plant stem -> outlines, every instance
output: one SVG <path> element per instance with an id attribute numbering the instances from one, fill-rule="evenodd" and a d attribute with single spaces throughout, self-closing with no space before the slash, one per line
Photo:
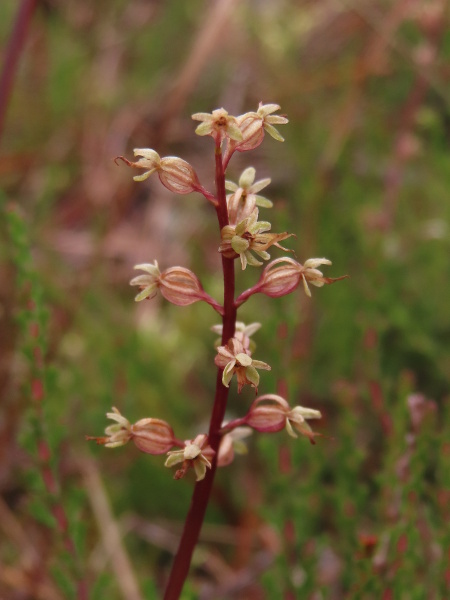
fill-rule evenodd
<path id="1" fill-rule="evenodd" d="M 216 381 L 216 388 L 214 404 L 212 411 L 208 436 L 210 445 L 216 454 L 212 464 L 212 468 L 208 470 L 204 479 L 196 484 L 177 553 L 175 557 L 163 600 L 178 600 L 189 571 L 192 555 L 196 547 L 210 497 L 217 465 L 217 454 L 221 438 L 220 430 L 225 414 L 229 389 L 222 384 L 222 369 L 218 369 Z M 222 344 L 226 344 L 235 334 L 236 308 L 234 304 L 235 284 L 234 259 L 229 259 L 222 256 L 222 265 L 224 285 L 224 302 Z M 228 223 L 228 216 L 226 200 L 225 179 L 220 142 L 217 139 L 215 150 L 216 174 L 215 172 L 216 190 L 218 203 L 216 208 L 220 230 Z"/>

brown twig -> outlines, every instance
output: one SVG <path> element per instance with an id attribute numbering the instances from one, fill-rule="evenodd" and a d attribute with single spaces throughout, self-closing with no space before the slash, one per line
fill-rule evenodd
<path id="1" fill-rule="evenodd" d="M 106 493 L 99 474 L 93 462 L 86 458 L 79 461 L 78 465 L 85 483 L 84 487 L 87 492 L 101 535 L 103 542 L 104 550 L 110 557 L 117 582 L 121 590 L 123 597 L 129 600 L 143 600 L 130 562 L 122 541 L 122 535 L 112 513 Z"/>
<path id="2" fill-rule="evenodd" d="M 19 61 L 20 56 L 23 50 L 32 17 L 37 4 L 37 0 L 22 0 L 17 12 L 16 18 L 11 33 L 5 52 L 4 62 L 0 78 L 0 139 L 3 132 L 6 116 L 7 109 L 12 90 L 13 84 Z"/>

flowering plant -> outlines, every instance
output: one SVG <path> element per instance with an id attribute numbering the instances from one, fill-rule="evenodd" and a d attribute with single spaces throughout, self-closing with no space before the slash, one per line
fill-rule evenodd
<path id="1" fill-rule="evenodd" d="M 215 208 L 218 220 L 224 292 L 223 303 L 219 303 L 205 292 L 198 277 L 186 267 L 174 266 L 161 271 L 157 262 L 136 265 L 136 269 L 143 272 L 132 279 L 130 284 L 139 288 L 135 301 L 154 298 L 158 290 L 167 301 L 179 306 L 186 306 L 199 301 L 209 304 L 222 318 L 222 323 L 212 329 L 221 336 L 214 362 L 218 369 L 215 397 L 208 431 L 186 441 L 178 440 L 168 422 L 155 418 L 144 418 L 132 424 L 115 408 L 106 415 L 116 423 L 107 427 L 103 437 L 87 437 L 109 448 L 115 448 L 131 441 L 143 452 L 156 455 L 166 453 L 165 467 L 179 465 L 174 479 L 184 478 L 189 471 L 195 471 L 196 483 L 190 508 L 164 596 L 165 600 L 175 600 L 180 596 L 208 504 L 216 468 L 230 464 L 236 454 L 246 451 L 242 439 L 254 431 L 269 433 L 285 428 L 292 437 L 303 435 L 313 443 L 317 435 L 305 421 L 322 417 L 318 410 L 297 406 L 292 409 L 286 399 L 274 394 L 267 394 L 256 398 L 245 416 L 225 423 L 224 418 L 230 386 L 235 374 L 238 394 L 246 384 L 257 390 L 260 382 L 259 370 L 271 370 L 267 363 L 253 358 L 255 345 L 251 337 L 260 327 L 259 322 L 247 325 L 237 321 L 237 309 L 257 292 L 275 298 L 291 293 L 302 283 L 306 294 L 312 296 L 308 284 L 319 287 L 343 278 L 326 278 L 318 268 L 332 263 L 326 258 L 307 259 L 303 265 L 290 257 L 278 258 L 266 265 L 257 284 L 235 298 L 235 261 L 238 257 L 243 271 L 248 266 L 258 267 L 271 258 L 267 250 L 273 246 L 289 251 L 278 243 L 292 237 L 293 233 L 270 233 L 271 223 L 259 220 L 259 208 L 272 208 L 272 202 L 257 193 L 269 185 L 270 179 L 255 181 L 256 172 L 252 166 L 245 169 L 236 184 L 225 180 L 225 171 L 234 152 L 247 152 L 259 146 L 267 133 L 279 142 L 284 140 L 274 125 L 287 124 L 287 117 L 276 114 L 280 107 L 275 104 L 259 105 L 258 110 L 235 117 L 222 108 L 209 113 L 195 113 L 193 119 L 200 122 L 196 129 L 197 135 L 213 137 L 215 159 L 215 193 L 209 191 L 201 184 L 193 167 L 179 157 L 161 157 L 154 149 L 136 149 L 133 153 L 139 158 L 135 163 L 122 156 L 117 157 L 131 167 L 144 170 L 144 174 L 133 177 L 137 181 L 143 181 L 156 172 L 163 186 L 178 194 L 199 193 Z"/>

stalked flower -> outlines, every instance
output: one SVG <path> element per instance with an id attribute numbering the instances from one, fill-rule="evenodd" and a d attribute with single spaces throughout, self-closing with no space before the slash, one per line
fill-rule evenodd
<path id="1" fill-rule="evenodd" d="M 197 481 L 203 480 L 206 474 L 206 469 L 212 467 L 211 462 L 215 454 L 214 450 L 209 445 L 208 435 L 200 434 L 193 440 L 186 440 L 184 449 L 174 451 L 167 452 L 168 457 L 164 465 L 169 468 L 177 464 L 182 463 L 181 468 L 176 471 L 174 479 L 180 479 L 184 477 L 186 473 L 190 468 L 194 468 Z"/>
<path id="2" fill-rule="evenodd" d="M 249 167 L 241 174 L 238 185 L 230 181 L 225 182 L 226 189 L 233 192 L 232 194 L 227 196 L 228 215 L 230 224 L 235 225 L 251 215 L 256 206 L 270 208 L 274 205 L 272 202 L 262 196 L 257 195 L 259 191 L 268 186 L 271 182 L 270 178 L 264 179 L 254 182 L 256 172 L 253 167 Z"/>
<path id="3" fill-rule="evenodd" d="M 239 306 L 244 302 L 252 295 L 257 293 L 261 293 L 274 298 L 283 296 L 290 293 L 295 290 L 302 280 L 305 292 L 310 298 L 311 294 L 308 286 L 308 282 L 318 287 L 338 281 L 347 278 L 347 275 L 335 278 L 324 277 L 322 273 L 316 267 L 322 264 L 332 265 L 328 259 L 308 259 L 303 265 L 289 257 L 284 257 L 273 261 L 267 265 L 263 271 L 259 280 L 256 285 L 243 292 L 236 300 L 235 305 Z"/>
<path id="4" fill-rule="evenodd" d="M 268 264 L 263 271 L 259 281 L 256 285 L 257 291 L 271 297 L 278 297 L 286 295 L 296 289 L 300 281 L 300 266 L 298 262 L 289 257 L 284 257 L 275 260 Z"/>
<path id="5" fill-rule="evenodd" d="M 237 338 L 231 338 L 225 346 L 219 346 L 217 349 L 218 354 L 216 356 L 215 363 L 218 367 L 223 369 L 222 382 L 224 386 L 228 387 L 232 377 L 236 372 L 238 387 L 238 393 L 240 393 L 244 385 L 249 384 L 254 387 L 256 392 L 259 384 L 259 376 L 257 369 L 271 370 L 271 367 L 266 363 L 251 358 L 251 354 Z"/>
<path id="6" fill-rule="evenodd" d="M 234 116 L 229 115 L 225 109 L 221 108 L 213 111 L 211 114 L 207 113 L 196 113 L 192 115 L 192 120 L 202 121 L 202 123 L 196 127 L 195 133 L 200 136 L 211 135 L 217 143 L 221 143 L 225 137 L 238 142 L 243 139 L 242 134 L 239 128 L 237 120 Z"/>
<path id="7" fill-rule="evenodd" d="M 301 275 L 305 292 L 307 296 L 311 297 L 311 293 L 308 286 L 308 282 L 317 287 L 322 287 L 325 283 L 328 284 L 347 277 L 346 275 L 338 278 L 328 278 L 323 276 L 323 273 L 316 267 L 323 265 L 330 265 L 332 264 L 330 260 L 322 258 L 307 259 L 301 270 Z"/>
<path id="8" fill-rule="evenodd" d="M 287 401 L 279 395 L 273 394 L 266 394 L 255 399 L 251 406 L 247 415 L 241 420 L 254 429 L 261 432 L 271 433 L 279 431 L 285 427 L 290 436 L 294 437 L 298 437 L 294 430 L 307 437 L 314 444 L 314 437 L 320 434 L 315 433 L 306 422 L 306 419 L 318 419 L 322 417 L 320 411 L 299 406 L 291 409 Z"/>
<path id="9" fill-rule="evenodd" d="M 257 322 L 246 325 L 242 322 L 238 321 L 235 324 L 235 333 L 234 337 L 240 341 L 245 349 L 250 351 L 252 354 L 256 348 L 256 344 L 249 338 L 261 328 L 261 324 Z M 212 331 L 222 336 L 223 328 L 223 324 L 211 326 Z M 218 339 L 216 343 L 216 347 L 220 345 L 222 339 Z"/>
<path id="10" fill-rule="evenodd" d="M 236 427 L 231 432 L 227 433 L 223 436 L 219 446 L 217 462 L 217 466 L 221 467 L 229 465 L 234 459 L 234 454 L 246 454 L 248 450 L 246 444 L 242 441 L 253 433 L 251 427 Z M 226 426 L 225 422 L 222 426 Z"/>
<path id="11" fill-rule="evenodd" d="M 141 292 L 136 296 L 135 300 L 140 301 L 146 298 L 153 298 L 158 288 L 163 297 L 170 302 L 179 306 L 186 306 L 199 301 L 204 301 L 211 305 L 218 312 L 222 315 L 222 307 L 210 296 L 204 291 L 198 278 L 193 272 L 186 268 L 178 266 L 169 268 L 161 273 L 156 259 L 153 264 L 141 264 L 134 267 L 136 269 L 143 270 L 145 274 L 136 276 L 130 281 L 130 285 L 135 285 L 141 287 Z"/>
<path id="12" fill-rule="evenodd" d="M 106 413 L 107 418 L 117 422 L 116 423 L 105 428 L 105 437 L 100 437 L 86 436 L 86 439 L 96 441 L 97 444 L 102 445 L 109 448 L 113 448 L 125 445 L 132 437 L 130 422 L 122 415 L 116 407 L 112 407 L 112 412 Z"/>
<path id="13" fill-rule="evenodd" d="M 118 156 L 115 160 L 121 160 L 131 167 L 146 170 L 146 172 L 133 178 L 136 181 L 145 181 L 152 173 L 157 172 L 161 182 L 165 187 L 174 192 L 180 194 L 187 194 L 195 191 L 199 191 L 203 193 L 203 189 L 199 181 L 196 173 L 192 166 L 181 158 L 175 157 L 165 157 L 161 159 L 158 153 L 151 149 L 134 149 L 134 155 L 140 157 L 138 161 L 134 162 L 130 161 L 122 156 Z"/>
<path id="14" fill-rule="evenodd" d="M 86 436 L 86 439 L 95 441 L 99 444 L 109 448 L 113 448 L 121 446 L 132 440 L 138 449 L 146 453 L 154 455 L 166 453 L 173 447 L 176 442 L 173 431 L 169 424 L 163 420 L 152 418 L 144 418 L 131 425 L 129 421 L 119 412 L 117 408 L 113 407 L 111 412 L 105 415 L 116 423 L 105 428 L 105 437 L 100 437 Z"/>
<path id="15" fill-rule="evenodd" d="M 257 112 L 249 112 L 239 116 L 237 119 L 243 138 L 241 142 L 233 144 L 233 149 L 242 152 L 251 150 L 259 146 L 263 141 L 265 132 L 269 133 L 275 140 L 283 142 L 284 138 L 280 134 L 274 126 L 288 123 L 288 119 L 284 116 L 272 114 L 280 109 L 280 106 L 276 104 L 268 104 L 264 105 L 260 102 Z"/>
<path id="16" fill-rule="evenodd" d="M 248 217 L 235 226 L 231 225 L 227 225 L 222 228 L 221 234 L 222 242 L 218 250 L 227 258 L 240 258 L 243 271 L 247 265 L 254 266 L 261 266 L 263 263 L 255 258 L 251 252 L 251 250 L 264 260 L 268 260 L 270 256 L 267 249 L 273 245 L 286 251 L 290 251 L 279 244 L 279 242 L 294 235 L 285 232 L 280 234 L 268 233 L 272 225 L 268 222 L 258 222 L 258 210 L 256 207 L 249 217 Z"/>

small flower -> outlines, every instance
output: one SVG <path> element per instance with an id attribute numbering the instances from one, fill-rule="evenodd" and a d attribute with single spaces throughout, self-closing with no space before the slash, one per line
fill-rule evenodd
<path id="1" fill-rule="evenodd" d="M 211 135 L 218 143 L 222 142 L 225 137 L 239 142 L 243 139 L 242 134 L 239 128 L 238 123 L 235 117 L 228 114 L 226 110 L 222 108 L 213 111 L 211 114 L 207 113 L 197 113 L 192 115 L 192 120 L 202 121 L 202 123 L 196 128 L 195 133 L 200 136 Z"/>
<path id="2" fill-rule="evenodd" d="M 154 172 L 158 172 L 159 179 L 165 187 L 174 192 L 182 195 L 201 190 L 201 186 L 196 173 L 192 166 L 181 158 L 175 157 L 165 157 L 161 159 L 158 153 L 151 149 L 134 149 L 134 155 L 140 157 L 138 161 L 132 162 L 122 156 L 118 156 L 115 160 L 120 159 L 128 165 L 134 168 L 147 169 L 146 172 L 133 178 L 136 181 L 143 181 L 150 177 Z"/>
<path id="3" fill-rule="evenodd" d="M 280 109 L 280 106 L 276 104 L 269 104 L 263 105 L 261 102 L 257 111 L 258 116 L 262 119 L 264 130 L 276 140 L 282 142 L 284 141 L 284 138 L 280 135 L 278 131 L 273 125 L 280 124 L 287 124 L 289 120 L 285 117 L 280 115 L 274 115 L 272 114 Z"/>
<path id="4" fill-rule="evenodd" d="M 315 258 L 306 260 L 301 271 L 301 275 L 303 282 L 304 290 L 307 296 L 311 297 L 311 293 L 308 286 L 308 282 L 317 287 L 321 287 L 326 283 L 328 284 L 347 277 L 345 276 L 333 279 L 324 277 L 323 274 L 317 267 L 323 265 L 330 265 L 332 264 L 330 260 L 323 258 Z"/>
<path id="5" fill-rule="evenodd" d="M 86 440 L 94 440 L 98 444 L 109 448 L 113 448 L 125 445 L 132 437 L 131 426 L 130 422 L 122 415 L 116 407 L 112 407 L 112 412 L 106 413 L 107 418 L 117 422 L 113 425 L 106 427 L 105 432 L 106 436 L 100 437 L 86 436 Z"/>
<path id="6" fill-rule="evenodd" d="M 261 328 L 261 324 L 257 322 L 246 325 L 242 322 L 238 321 L 235 324 L 235 333 L 234 337 L 240 341 L 245 349 L 253 353 L 256 348 L 256 344 L 250 338 L 253 334 Z M 223 324 L 211 326 L 212 331 L 222 336 L 223 330 Z M 218 339 L 215 345 L 216 347 L 220 345 L 222 339 Z"/>
<path id="7" fill-rule="evenodd" d="M 242 440 L 251 435 L 253 430 L 249 427 L 237 427 L 223 436 L 219 446 L 217 462 L 217 466 L 221 467 L 229 465 L 234 459 L 235 453 L 240 454 L 246 454 L 248 451 L 246 444 Z M 226 422 L 222 425 L 225 426 Z"/>
<path id="8" fill-rule="evenodd" d="M 266 250 L 273 245 L 286 251 L 290 251 L 277 243 L 294 235 L 285 232 L 279 234 L 267 233 L 271 227 L 270 222 L 258 221 L 258 210 L 256 207 L 250 216 L 240 222 L 237 226 L 229 225 L 223 227 L 221 232 L 222 242 L 218 250 L 228 258 L 240 258 L 243 271 L 247 265 L 254 266 L 259 266 L 263 264 L 254 257 L 251 252 L 251 250 L 264 260 L 268 260 L 270 256 Z"/>
<path id="9" fill-rule="evenodd" d="M 257 431 L 271 433 L 279 431 L 284 428 L 291 437 L 298 437 L 294 429 L 314 443 L 314 437 L 319 435 L 311 429 L 309 425 L 306 423 L 306 419 L 317 419 L 322 417 L 320 411 L 299 406 L 291 409 L 286 400 L 280 396 L 275 394 L 266 394 L 255 399 L 251 406 L 249 411 L 244 420 L 245 423 Z"/>
<path id="10" fill-rule="evenodd" d="M 122 446 L 132 440 L 138 449 L 146 453 L 154 455 L 162 454 L 168 452 L 173 446 L 175 442 L 174 434 L 172 429 L 168 423 L 162 420 L 153 418 L 144 418 L 131 425 L 129 421 L 119 412 L 117 408 L 113 407 L 111 412 L 105 414 L 108 418 L 117 422 L 105 429 L 106 436 L 100 437 L 86 436 L 86 439 L 95 441 L 100 445 L 110 448 Z"/>
<path id="11" fill-rule="evenodd" d="M 254 387 L 256 392 L 259 382 L 259 376 L 257 369 L 271 370 L 271 367 L 266 363 L 252 359 L 249 352 L 237 338 L 231 338 L 226 346 L 219 346 L 217 349 L 218 354 L 216 356 L 215 363 L 218 367 L 223 369 L 222 382 L 225 387 L 229 387 L 230 381 L 234 373 L 236 373 L 238 385 L 238 393 L 240 393 L 244 384 L 249 384 Z"/>
<path id="12" fill-rule="evenodd" d="M 215 452 L 209 445 L 208 436 L 204 434 L 200 434 L 193 440 L 186 440 L 184 449 L 174 451 L 167 452 L 168 457 L 164 465 L 169 468 L 177 464 L 182 463 L 182 467 L 176 471 L 174 478 L 179 479 L 183 477 L 190 468 L 194 468 L 197 481 L 203 480 L 206 474 L 206 468 L 211 469 L 211 460 L 213 459 Z"/>
<path id="13" fill-rule="evenodd" d="M 312 443 L 315 434 L 305 419 L 320 419 L 322 415 L 321 415 L 320 411 L 300 406 L 297 406 L 290 410 L 286 416 L 286 429 L 288 434 L 292 437 L 297 438 L 298 436 L 294 430 L 295 428 L 300 434 L 309 438 Z"/>
<path id="14" fill-rule="evenodd" d="M 280 134 L 274 126 L 275 125 L 288 123 L 288 119 L 284 116 L 271 114 L 280 109 L 280 106 L 276 104 L 268 104 L 264 105 L 260 102 L 257 112 L 248 112 L 236 118 L 243 137 L 242 142 L 232 142 L 232 149 L 241 152 L 252 150 L 260 145 L 264 138 L 265 132 L 269 133 L 275 140 L 283 142 L 284 138 Z"/>
<path id="15" fill-rule="evenodd" d="M 238 185 L 230 181 L 226 181 L 225 185 L 226 189 L 234 193 L 227 196 L 227 201 L 229 221 L 230 225 L 235 225 L 251 215 L 256 206 L 270 208 L 274 205 L 272 202 L 262 196 L 256 194 L 271 183 L 270 178 L 263 179 L 254 183 L 256 171 L 253 167 L 248 167 L 241 175 Z"/>
<path id="16" fill-rule="evenodd" d="M 275 260 L 268 264 L 263 271 L 259 280 L 256 285 L 243 292 L 236 300 L 235 305 L 239 306 L 244 302 L 252 295 L 257 293 L 261 293 L 274 298 L 280 297 L 290 293 L 295 290 L 301 281 L 303 281 L 305 292 L 310 298 L 311 294 L 308 286 L 308 282 L 318 287 L 338 281 L 349 277 L 346 275 L 335 278 L 324 277 L 322 273 L 316 267 L 322 264 L 332 264 L 328 259 L 308 259 L 303 265 L 288 256 Z"/>
<path id="17" fill-rule="evenodd" d="M 130 285 L 139 286 L 141 291 L 136 295 L 135 300 L 137 302 L 141 301 L 147 298 L 150 299 L 154 297 L 158 288 L 161 275 L 157 261 L 155 259 L 154 264 L 148 263 L 135 265 L 134 268 L 145 272 L 147 274 L 142 274 L 135 277 L 130 281 Z"/>
<path id="18" fill-rule="evenodd" d="M 221 314 L 223 309 L 215 300 L 204 291 L 200 282 L 196 275 L 188 269 L 178 266 L 169 268 L 161 273 L 156 260 L 153 264 L 143 264 L 137 265 L 133 268 L 145 271 L 145 275 L 138 275 L 130 281 L 130 285 L 136 285 L 141 288 L 141 292 L 136 296 L 135 301 L 140 301 L 146 298 L 152 299 L 155 295 L 158 288 L 163 297 L 170 302 L 178 306 L 186 306 L 199 301 L 205 301 Z"/>

